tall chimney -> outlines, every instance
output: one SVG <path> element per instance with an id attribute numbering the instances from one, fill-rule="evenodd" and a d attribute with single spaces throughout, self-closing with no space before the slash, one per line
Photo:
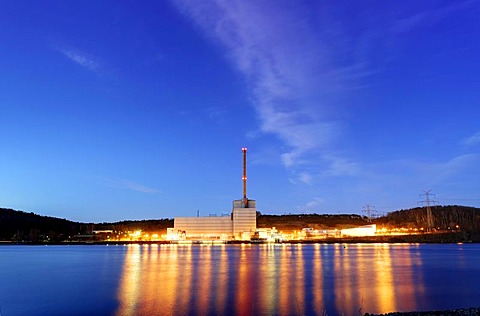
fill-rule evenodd
<path id="1" fill-rule="evenodd" d="M 243 184 L 243 199 L 244 207 L 248 207 L 248 201 L 246 193 L 246 184 L 247 180 L 246 171 L 246 160 L 247 148 L 243 147 L 242 149 L 243 157 L 243 178 L 242 176 Z"/>

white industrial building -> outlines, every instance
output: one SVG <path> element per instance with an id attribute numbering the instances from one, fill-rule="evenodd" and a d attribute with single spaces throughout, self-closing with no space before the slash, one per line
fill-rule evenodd
<path id="1" fill-rule="evenodd" d="M 195 240 L 209 240 L 220 239 L 225 240 L 250 238 L 256 229 L 256 201 L 246 198 L 246 148 L 242 148 L 243 156 L 243 199 L 233 201 L 233 209 L 230 216 L 214 217 L 178 217 L 174 218 L 174 228 L 167 228 L 167 239 L 172 240 L 186 239 Z"/>
<path id="2" fill-rule="evenodd" d="M 372 224 L 370 225 L 366 225 L 358 227 L 346 229 L 342 229 L 341 231 L 341 235 L 345 237 L 347 237 L 345 236 L 351 237 L 374 236 L 376 232 L 376 224 Z"/>
<path id="3" fill-rule="evenodd" d="M 212 217 L 178 217 L 174 218 L 174 227 L 167 230 L 167 238 L 171 240 L 182 239 L 205 240 L 220 239 L 224 240 L 237 239 L 242 239 L 254 233 L 256 229 L 256 200 L 247 200 L 247 207 L 244 200 L 235 200 L 233 203 L 233 209 L 230 216 Z"/>

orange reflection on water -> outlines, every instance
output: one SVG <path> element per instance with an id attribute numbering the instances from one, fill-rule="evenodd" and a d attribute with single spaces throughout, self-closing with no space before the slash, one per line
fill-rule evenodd
<path id="1" fill-rule="evenodd" d="M 334 245 L 333 265 L 335 278 L 334 292 L 335 296 L 335 303 L 337 311 L 347 314 L 361 314 L 366 312 L 377 313 L 384 313 L 396 311 L 401 303 L 403 310 L 415 310 L 417 305 L 416 296 L 423 291 L 423 284 L 416 284 L 414 274 L 414 267 L 421 265 L 421 259 L 413 259 L 410 249 L 415 246 L 410 245 L 404 246 L 385 244 L 353 244 L 344 246 Z"/>
<path id="2" fill-rule="evenodd" d="M 125 257 L 125 263 L 123 269 L 122 278 L 120 283 L 119 296 L 120 305 L 117 311 L 116 315 L 121 316 L 136 315 L 136 310 L 140 286 L 141 268 L 140 266 L 141 262 L 141 252 L 140 245 L 129 245 L 127 249 L 127 253 Z"/>
<path id="3" fill-rule="evenodd" d="M 413 267 L 422 265 L 421 258 L 418 253 L 418 245 L 395 245 L 395 256 L 392 261 L 395 271 L 403 277 L 394 281 L 397 283 L 395 294 L 398 302 L 402 302 L 402 309 L 406 311 L 409 310 L 415 310 L 417 306 L 419 294 L 424 292 L 423 281 L 418 282 L 416 281 L 419 276 L 415 275 Z"/>
<path id="4" fill-rule="evenodd" d="M 278 250 L 275 245 L 267 244 L 262 248 L 263 252 L 262 254 L 264 259 L 267 262 L 263 265 L 259 266 L 260 273 L 258 276 L 259 279 L 265 281 L 260 284 L 259 293 L 263 293 L 264 299 L 260 301 L 259 310 L 263 311 L 267 314 L 274 314 L 275 310 L 276 302 L 278 298 L 278 287 L 280 286 L 278 278 L 279 258 L 279 254 Z"/>
<path id="5" fill-rule="evenodd" d="M 154 311 L 156 306 L 156 293 L 158 289 L 158 283 L 161 282 L 161 277 L 162 273 L 159 270 L 160 265 L 158 264 L 159 256 L 158 249 L 158 245 L 143 245 L 142 249 L 141 262 L 141 271 L 142 275 L 140 279 L 141 290 L 140 288 L 139 291 L 141 293 L 142 297 L 138 305 L 139 309 L 143 311 L 150 312 Z M 145 277 L 145 271 L 148 271 L 148 277 Z"/>
<path id="6" fill-rule="evenodd" d="M 165 314 L 175 314 L 176 300 L 178 266 L 176 261 L 177 257 L 177 251 L 170 246 L 161 246 L 160 248 L 156 245 L 128 245 L 127 251 L 118 294 L 120 305 L 116 313 L 117 316 L 158 314 L 160 310 Z"/>
<path id="7" fill-rule="evenodd" d="M 356 297 L 352 291 L 355 287 L 353 282 L 357 277 L 351 266 L 351 258 L 349 252 L 350 247 L 346 247 L 342 245 L 338 244 L 334 245 L 335 249 L 334 254 L 334 271 L 336 283 L 335 284 L 335 301 L 337 310 L 344 311 L 351 313 L 355 309 L 358 304 L 356 301 Z"/>
<path id="8" fill-rule="evenodd" d="M 416 296 L 423 291 L 422 280 L 414 275 L 414 269 L 422 264 L 420 257 L 415 255 L 414 246 L 394 246 L 385 244 L 355 245 L 260 245 L 238 245 L 142 245 L 126 245 L 121 278 L 117 294 L 119 305 L 116 315 L 121 316 L 135 315 L 212 314 L 237 314 L 241 315 L 264 314 L 300 315 L 305 314 L 339 314 L 352 315 L 362 313 L 384 313 L 394 311 L 399 308 L 415 310 L 417 303 Z"/>
<path id="9" fill-rule="evenodd" d="M 373 270 L 376 274 L 376 282 L 375 286 L 377 297 L 378 309 L 384 312 L 394 312 L 396 309 L 396 300 L 394 284 L 392 264 L 390 244 L 377 244 L 375 248 L 375 257 Z"/>
<path id="10" fill-rule="evenodd" d="M 313 290 L 314 306 L 315 314 L 319 315 L 324 313 L 323 294 L 324 281 L 323 278 L 323 271 L 321 255 L 321 248 L 320 244 L 315 244 L 314 258 L 313 281 L 314 286 Z"/>
<path id="11" fill-rule="evenodd" d="M 226 305 L 227 297 L 227 291 L 226 291 L 228 284 L 228 258 L 226 249 L 226 245 L 221 245 L 214 248 L 220 252 L 218 266 L 214 273 L 217 275 L 217 282 L 214 286 L 215 293 L 214 298 L 216 298 L 216 314 L 221 315 L 225 314 Z"/>
<path id="12" fill-rule="evenodd" d="M 247 246 L 249 249 L 252 245 L 241 244 L 241 251 L 238 266 L 237 286 L 236 291 L 237 302 L 236 303 L 236 315 L 247 315 L 251 314 L 251 308 L 252 302 L 250 298 L 251 293 L 250 292 L 251 289 L 248 287 L 249 283 L 249 263 L 247 259 Z"/>
<path id="13" fill-rule="evenodd" d="M 212 277 L 211 272 L 212 268 L 211 255 L 212 246 L 200 246 L 200 256 L 201 260 L 199 264 L 202 268 L 202 273 L 197 275 L 198 279 L 197 279 L 195 295 L 197 302 L 194 310 L 201 311 L 207 311 L 209 307 L 209 302 L 211 291 L 213 291 L 212 284 Z"/>
<path id="14" fill-rule="evenodd" d="M 154 314 L 155 312 L 162 311 L 162 313 L 170 315 L 174 313 L 176 309 L 176 299 L 179 287 L 178 273 L 180 268 L 177 261 L 178 255 L 178 246 L 174 245 L 161 245 L 158 263 L 158 266 L 145 266 L 143 271 L 144 276 L 143 280 L 145 280 L 152 277 L 151 274 L 158 270 L 159 276 L 158 280 L 155 284 L 155 291 L 148 293 L 141 293 L 146 298 L 151 298 L 157 302 L 156 310 L 151 310 L 146 308 L 140 308 L 137 314 L 141 315 Z M 148 257 L 143 259 L 148 262 Z M 141 307 L 146 307 L 145 305 L 141 305 Z M 158 300 L 160 296 L 162 300 Z"/>
<path id="15" fill-rule="evenodd" d="M 295 286 L 295 302 L 297 315 L 304 315 L 305 301 L 305 274 L 304 267 L 305 261 L 304 263 L 303 245 L 299 244 L 296 250 L 297 256 L 294 261 L 295 265 L 295 280 L 294 278 Z"/>
<path id="16" fill-rule="evenodd" d="M 291 273 L 291 269 L 290 265 L 292 260 L 291 257 L 291 247 L 288 245 L 282 245 L 281 254 L 279 273 L 279 286 L 280 290 L 278 304 L 278 308 L 281 314 L 286 315 L 290 310 L 289 304 L 290 302 L 290 279 L 289 277 Z"/>
<path id="17" fill-rule="evenodd" d="M 181 260 L 180 261 L 181 267 L 178 273 L 178 277 L 180 281 L 177 289 L 174 289 L 177 291 L 178 295 L 176 299 L 177 305 L 186 308 L 190 306 L 190 298 L 192 291 L 192 282 L 191 282 L 193 274 L 192 245 L 178 245 L 176 250 L 180 255 Z M 174 264 L 180 264 L 178 262 Z"/>
<path id="18" fill-rule="evenodd" d="M 355 245 L 357 254 L 356 271 L 355 273 L 358 275 L 358 281 L 357 288 L 359 299 L 357 299 L 358 304 L 357 307 L 359 311 L 366 312 L 374 312 L 373 306 L 375 305 L 378 299 L 375 292 L 373 289 L 377 281 L 376 280 L 374 269 L 370 262 L 373 258 L 373 249 L 371 245 L 359 244 L 360 245 Z"/>

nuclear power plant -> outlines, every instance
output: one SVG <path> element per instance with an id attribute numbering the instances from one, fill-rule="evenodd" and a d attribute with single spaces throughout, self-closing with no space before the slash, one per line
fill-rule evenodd
<path id="1" fill-rule="evenodd" d="M 174 228 L 167 228 L 167 239 L 172 240 L 241 240 L 250 239 L 256 230 L 256 201 L 247 198 L 247 148 L 242 148 L 243 160 L 243 199 L 233 201 L 233 207 L 230 216 L 196 217 L 178 217 L 174 218 Z"/>

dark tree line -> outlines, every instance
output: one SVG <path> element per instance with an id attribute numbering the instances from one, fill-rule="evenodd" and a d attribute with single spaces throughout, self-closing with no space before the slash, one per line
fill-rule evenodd
<path id="1" fill-rule="evenodd" d="M 96 230 L 112 230 L 118 232 L 124 232 L 128 231 L 141 230 L 145 232 L 154 232 L 162 234 L 166 234 L 167 228 L 173 227 L 174 223 L 173 219 L 160 219 L 158 220 L 143 220 L 133 221 L 129 220 L 116 222 L 112 223 L 105 223 L 95 224 L 94 226 Z"/>
<path id="2" fill-rule="evenodd" d="M 89 235 L 96 230 L 112 230 L 116 232 L 122 232 L 140 230 L 147 232 L 153 232 L 165 234 L 167 227 L 173 227 L 173 219 L 148 220 L 132 221 L 123 221 L 112 223 L 100 223 L 100 224 L 76 222 L 60 218 L 39 215 L 11 209 L 0 208 L 0 240 L 7 241 L 30 242 L 57 242 L 75 240 L 77 235 Z"/>
<path id="3" fill-rule="evenodd" d="M 257 226 L 260 228 L 268 228 L 275 227 L 280 231 L 284 232 L 289 231 L 300 230 L 308 227 L 316 229 L 325 229 L 334 228 L 337 226 L 360 226 L 369 224 L 366 217 L 355 214 L 340 214 L 336 215 L 326 214 L 298 214 L 276 215 L 263 215 L 259 212 L 257 212 Z"/>
<path id="4" fill-rule="evenodd" d="M 449 206 L 432 206 L 431 209 L 434 228 L 442 230 L 454 229 L 468 231 L 480 231 L 480 209 L 478 208 L 454 205 Z M 402 210 L 389 213 L 385 216 L 375 220 L 375 223 L 393 226 L 403 226 L 420 228 L 427 226 L 427 211 L 425 207 L 406 210 Z"/>
<path id="5" fill-rule="evenodd" d="M 35 242 L 40 241 L 50 241 L 54 242 L 66 240 L 75 235 L 87 231 L 88 225 L 71 221 L 64 219 L 38 215 L 33 213 L 26 213 L 26 212 L 9 209 L 0 208 L 0 240 L 19 241 L 31 241 Z"/>

